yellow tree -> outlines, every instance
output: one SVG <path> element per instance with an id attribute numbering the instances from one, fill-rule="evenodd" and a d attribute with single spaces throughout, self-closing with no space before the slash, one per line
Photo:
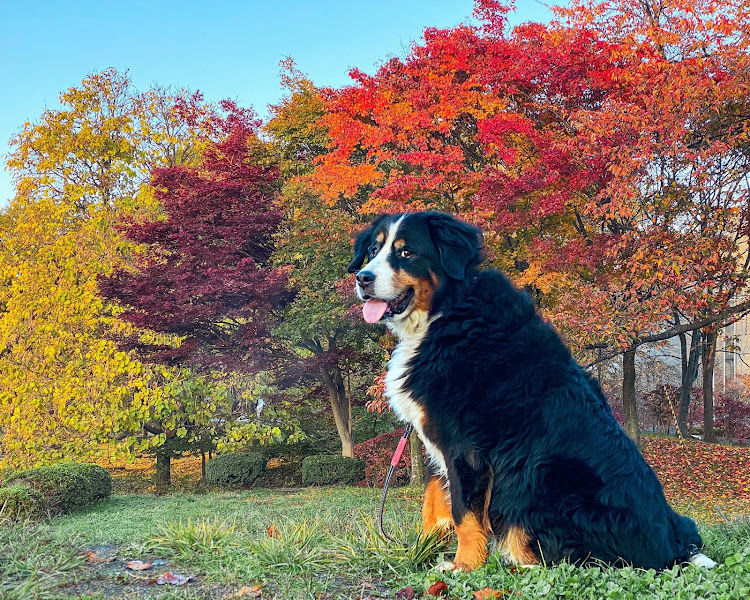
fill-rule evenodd
<path id="1" fill-rule="evenodd" d="M 99 299 L 96 280 L 130 255 L 134 248 L 125 244 L 114 226 L 120 218 L 158 217 L 159 207 L 147 182 L 151 167 L 192 160 L 212 131 L 212 113 L 199 96 L 154 88 L 142 94 L 134 90 L 127 75 L 112 69 L 92 75 L 60 95 L 62 109 L 45 111 L 37 123 L 26 123 L 11 143 L 14 149 L 8 161 L 18 193 L 0 220 L 0 430 L 0 452 L 6 463 L 18 465 L 52 461 L 93 452 L 102 440 L 135 439 L 131 435 L 178 400 L 187 383 L 178 371 L 160 373 L 162 385 L 155 385 L 153 371 L 116 347 L 113 338 L 124 331 L 113 308 Z M 162 444 L 164 435 L 141 441 L 144 446 Z"/>

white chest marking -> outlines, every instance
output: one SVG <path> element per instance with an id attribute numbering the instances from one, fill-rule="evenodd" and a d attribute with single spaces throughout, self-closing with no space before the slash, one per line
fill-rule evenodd
<path id="1" fill-rule="evenodd" d="M 394 351 L 388 365 L 388 370 L 385 381 L 386 385 L 386 395 L 391 406 L 396 414 L 400 419 L 413 425 L 423 443 L 436 474 L 442 476 L 447 482 L 447 469 L 445 459 L 442 453 L 435 443 L 426 436 L 423 427 L 425 412 L 421 405 L 415 401 L 410 390 L 405 384 L 409 374 L 409 363 L 416 354 L 419 347 L 426 334 L 432 320 L 423 311 L 412 311 L 408 325 L 404 323 L 392 327 L 401 338 Z"/>

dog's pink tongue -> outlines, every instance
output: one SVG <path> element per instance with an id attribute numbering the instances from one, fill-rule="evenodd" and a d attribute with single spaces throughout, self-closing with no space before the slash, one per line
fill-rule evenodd
<path id="1" fill-rule="evenodd" d="M 373 299 L 368 299 L 363 307 L 363 314 L 364 318 L 367 323 L 376 323 L 382 318 L 386 311 L 388 306 L 385 301 Z"/>

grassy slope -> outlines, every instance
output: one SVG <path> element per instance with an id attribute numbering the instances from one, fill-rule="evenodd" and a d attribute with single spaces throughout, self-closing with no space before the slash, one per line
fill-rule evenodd
<path id="1" fill-rule="evenodd" d="M 440 560 L 440 547 L 405 550 L 376 537 L 371 520 L 377 513 L 379 490 L 351 488 L 324 488 L 285 493 L 262 490 L 229 494 L 177 495 L 159 498 L 142 495 L 117 496 L 85 512 L 55 519 L 51 524 L 0 527 L 0 591 L 0 598 L 31 600 L 38 598 L 227 598 L 245 586 L 260 585 L 264 598 L 328 598 L 393 597 L 397 589 L 413 585 L 418 597 L 427 586 L 440 578 L 448 583 L 451 597 L 473 599 L 475 591 L 487 587 L 515 592 L 526 598 L 697 598 L 744 599 L 750 596 L 750 521 L 703 526 L 709 554 L 724 563 L 712 573 L 692 568 L 658 574 L 627 569 L 579 569 L 565 565 L 550 569 L 539 568 L 521 572 L 503 567 L 495 556 L 485 568 L 469 574 L 442 575 L 429 569 Z M 390 492 L 387 516 L 390 530 L 400 539 L 414 541 L 419 514 L 419 490 L 404 488 Z M 148 581 L 166 570 L 196 578 L 182 587 L 158 586 Z M 127 560 L 156 558 L 166 561 L 145 573 L 130 573 L 123 566 Z"/>

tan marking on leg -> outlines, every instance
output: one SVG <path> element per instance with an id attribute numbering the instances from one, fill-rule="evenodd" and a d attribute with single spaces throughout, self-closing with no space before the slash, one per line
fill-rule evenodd
<path id="1" fill-rule="evenodd" d="M 526 532 L 519 526 L 511 526 L 501 543 L 501 548 L 504 553 L 514 564 L 521 565 L 527 565 L 538 564 L 539 560 L 531 549 L 530 544 L 530 538 Z"/>
<path id="2" fill-rule="evenodd" d="M 452 526 L 453 522 L 449 497 L 444 489 L 442 480 L 438 477 L 434 477 L 426 484 L 422 509 L 422 537 L 426 536 L 435 529 L 439 529 L 446 530 Z"/>
<path id="3" fill-rule="evenodd" d="M 468 571 L 481 566 L 485 563 L 487 555 L 487 549 L 488 533 L 479 521 L 473 512 L 469 512 L 463 517 L 462 522 L 456 525 L 456 531 L 458 539 L 458 546 L 455 558 L 455 568 Z"/>

